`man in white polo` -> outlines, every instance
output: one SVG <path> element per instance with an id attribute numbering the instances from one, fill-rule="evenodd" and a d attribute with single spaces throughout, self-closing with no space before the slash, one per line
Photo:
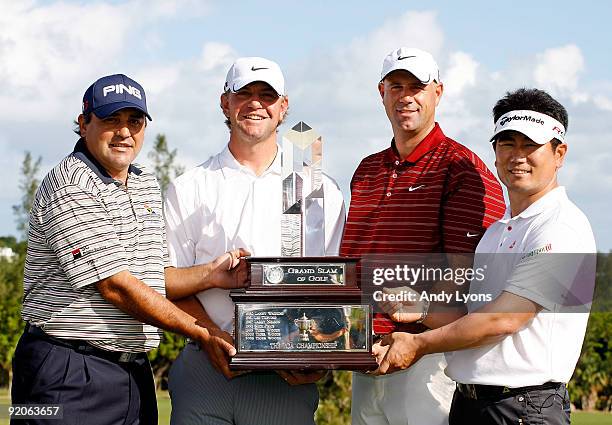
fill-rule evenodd
<path id="1" fill-rule="evenodd" d="M 593 234 L 587 218 L 568 198 L 564 188 L 557 183 L 557 173 L 563 164 L 567 149 L 565 134 L 568 120 L 565 108 L 545 92 L 535 89 L 520 89 L 504 96 L 494 107 L 495 131 L 492 140 L 495 151 L 498 176 L 508 191 L 509 203 L 505 216 L 488 229 L 477 247 L 474 268 L 486 267 L 485 280 L 471 283 L 471 295 L 489 295 L 492 301 L 469 301 L 468 314 L 451 323 L 444 323 L 441 315 L 432 314 L 424 322 L 435 330 L 417 335 L 394 332 L 373 348 L 382 373 L 409 367 L 423 355 L 435 352 L 449 352 L 446 372 L 457 384 L 449 419 L 450 425 L 467 423 L 490 424 L 525 423 L 569 424 L 569 398 L 565 386 L 571 377 L 579 356 L 586 328 L 594 281 L 594 255 L 596 251 Z"/>
<path id="2" fill-rule="evenodd" d="M 165 207 L 169 253 L 174 264 L 204 264 L 232 247 L 245 247 L 255 256 L 279 256 L 281 252 L 281 219 L 282 207 L 281 152 L 277 142 L 277 129 L 287 114 L 288 104 L 283 75 L 277 64 L 264 58 L 248 57 L 237 59 L 229 70 L 220 102 L 230 132 L 229 143 L 220 153 L 176 179 L 169 187 Z M 228 355 L 221 350 L 204 347 L 206 354 L 193 344 L 188 344 L 174 363 L 169 376 L 169 388 L 172 401 L 172 424 L 314 425 L 314 413 L 318 404 L 318 393 L 314 382 L 322 376 L 322 372 L 300 373 L 284 371 L 257 372 L 236 376 L 228 368 Z M 232 343 L 234 307 L 228 291 L 213 289 L 181 302 L 180 306 Z M 325 251 L 327 255 L 337 255 L 345 217 L 342 194 L 334 181 L 324 174 L 322 187 L 325 194 Z"/>

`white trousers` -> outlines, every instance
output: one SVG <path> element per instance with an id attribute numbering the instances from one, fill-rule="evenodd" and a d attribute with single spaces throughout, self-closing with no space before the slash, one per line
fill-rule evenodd
<path id="1" fill-rule="evenodd" d="M 359 373 L 353 373 L 352 396 L 352 409 L 351 413 L 353 425 L 447 425 L 450 408 L 455 387 L 455 383 L 443 373 L 446 366 L 444 354 L 431 354 L 423 357 L 409 369 L 382 376 L 370 376 Z"/>

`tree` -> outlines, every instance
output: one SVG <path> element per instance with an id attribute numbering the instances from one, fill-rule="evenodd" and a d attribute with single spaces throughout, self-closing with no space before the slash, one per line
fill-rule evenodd
<path id="1" fill-rule="evenodd" d="M 181 335 L 176 334 L 166 331 L 164 331 L 159 347 L 149 352 L 148 355 L 154 374 L 155 383 L 157 389 L 168 389 L 168 373 L 172 363 L 186 344 L 185 338 Z"/>
<path id="2" fill-rule="evenodd" d="M 317 382 L 317 386 L 319 391 L 319 405 L 315 415 L 316 423 L 322 425 L 346 425 L 350 424 L 352 372 L 335 370 L 330 372 L 326 377 Z"/>
<path id="3" fill-rule="evenodd" d="M 27 239 L 29 224 L 29 213 L 33 203 L 36 191 L 41 181 L 37 177 L 42 159 L 40 156 L 34 161 L 30 152 L 26 150 L 24 159 L 21 168 L 21 179 L 19 184 L 19 188 L 22 195 L 20 203 L 12 206 L 13 212 L 15 214 L 17 223 L 17 229 L 21 234 L 21 240 Z"/>
<path id="4" fill-rule="evenodd" d="M 24 262 L 25 258 L 23 246 L 17 246 L 18 253 L 16 261 L 11 261 L 0 259 L 0 375 L 0 388 L 12 382 L 12 357 L 19 338 L 23 330 L 24 322 L 20 318 L 21 307 L 23 272 Z"/>
<path id="5" fill-rule="evenodd" d="M 183 167 L 174 163 L 177 152 L 176 149 L 169 151 L 165 134 L 157 134 L 153 148 L 153 150 L 147 155 L 153 162 L 154 169 L 161 191 L 163 197 L 172 178 L 176 177 L 184 172 L 184 167 Z"/>
<path id="6" fill-rule="evenodd" d="M 612 327 L 610 323 L 612 319 L 612 254 L 597 254 L 596 286 L 593 305 L 582 349 L 582 353 L 568 387 L 572 403 L 580 409 L 589 410 L 595 409 L 608 411 L 612 410 Z"/>
<path id="7" fill-rule="evenodd" d="M 164 331 L 162 339 L 158 348 L 151 351 L 148 355 L 154 371 L 155 379 L 157 388 L 165 389 L 167 386 L 167 377 L 170 366 L 185 344 L 185 340 L 183 336 Z M 164 134 L 157 134 L 153 148 L 153 150 L 147 155 L 153 162 L 154 169 L 161 191 L 163 197 L 172 178 L 176 177 L 184 172 L 184 167 L 175 164 L 177 149 L 169 151 L 167 141 Z"/>

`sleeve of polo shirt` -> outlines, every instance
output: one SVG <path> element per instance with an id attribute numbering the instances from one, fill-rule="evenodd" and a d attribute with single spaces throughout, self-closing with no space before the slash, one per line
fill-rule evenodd
<path id="1" fill-rule="evenodd" d="M 164 224 L 162 233 L 163 241 L 163 260 L 164 268 L 173 266 L 173 264 L 170 258 L 169 253 L 168 247 L 167 238 L 166 226 Z"/>
<path id="2" fill-rule="evenodd" d="M 166 232 L 168 253 L 171 265 L 175 267 L 189 267 L 194 265 L 195 259 L 195 247 L 194 238 L 190 237 L 190 233 L 187 228 L 186 222 L 189 215 L 181 200 L 181 198 L 174 183 L 170 183 L 167 189 L 164 204 L 164 216 L 166 224 Z"/>
<path id="3" fill-rule="evenodd" d="M 69 185 L 56 190 L 44 207 L 41 223 L 49 246 L 54 252 L 71 285 L 76 289 L 89 285 L 128 269 L 128 264 L 124 248 L 118 238 L 111 218 L 102 202 L 93 194 L 87 190 L 77 185 Z"/>
<path id="4" fill-rule="evenodd" d="M 467 158 L 460 158 L 452 163 L 445 193 L 441 207 L 441 223 L 443 251 L 449 253 L 473 253 L 487 227 L 502 216 L 504 211 L 504 205 L 503 196 L 499 184 L 492 174 L 486 175 L 471 161 Z"/>
<path id="5" fill-rule="evenodd" d="M 507 285 L 504 290 L 532 301 L 549 311 L 587 311 L 592 300 L 595 278 L 595 253 L 575 253 L 574 241 L 579 241 L 581 236 L 569 227 L 555 223 L 542 230 L 534 232 L 529 238 L 525 247 L 523 256 L 512 272 L 507 281 Z"/>
<path id="6" fill-rule="evenodd" d="M 334 256 L 339 255 L 340 246 L 346 217 L 346 213 L 343 195 L 337 184 L 330 178 L 328 182 L 325 178 L 324 190 L 325 204 L 325 215 L 326 255 Z"/>

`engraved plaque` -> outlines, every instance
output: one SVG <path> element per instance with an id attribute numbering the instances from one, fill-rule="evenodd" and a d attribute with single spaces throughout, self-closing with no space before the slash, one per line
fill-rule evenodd
<path id="1" fill-rule="evenodd" d="M 237 304 L 238 318 L 236 340 L 236 346 L 243 353 L 252 352 L 368 352 L 370 348 L 366 333 L 371 318 L 369 305 L 338 305 L 310 304 L 306 305 L 279 303 L 270 304 L 256 303 Z"/>

